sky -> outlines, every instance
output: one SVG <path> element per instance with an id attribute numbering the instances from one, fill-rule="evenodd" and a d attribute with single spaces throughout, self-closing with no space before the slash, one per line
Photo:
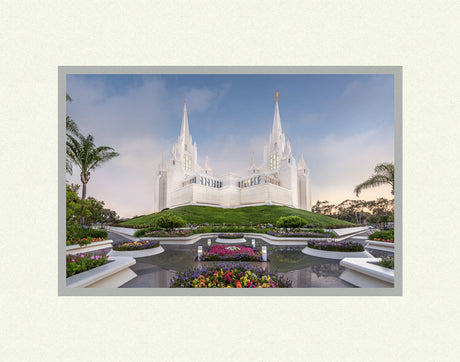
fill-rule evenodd
<path id="1" fill-rule="evenodd" d="M 246 75 L 223 74 L 207 75 L 68 74 L 67 79 L 67 92 L 73 100 L 67 103 L 66 113 L 77 123 L 82 134 L 92 134 L 97 146 L 112 146 L 120 155 L 91 172 L 91 178 L 87 186 L 87 195 L 105 202 L 106 207 L 116 211 L 121 218 L 153 213 L 153 180 L 162 156 L 167 160 L 180 132 L 184 101 L 186 97 L 190 132 L 197 144 L 198 164 L 202 166 L 207 155 L 215 176 L 220 176 L 230 172 L 245 176 L 253 154 L 259 167 L 263 162 L 263 150 L 272 128 L 275 103 L 275 92 L 279 91 L 279 106 L 282 129 L 291 145 L 294 158 L 298 161 L 302 153 L 310 170 L 312 206 L 319 200 L 337 204 L 347 199 L 358 199 L 353 193 L 354 187 L 371 176 L 376 165 L 383 162 L 394 162 L 394 75 L 349 74 L 345 75 L 282 74 Z M 389 185 L 362 191 L 359 199 L 372 200 L 381 197 L 392 198 Z M 78 167 L 74 166 L 73 175 L 66 175 L 67 182 L 81 184 Z"/>

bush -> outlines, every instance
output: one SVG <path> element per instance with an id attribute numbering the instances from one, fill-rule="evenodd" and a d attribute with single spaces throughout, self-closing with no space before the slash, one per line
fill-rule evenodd
<path id="1" fill-rule="evenodd" d="M 153 226 L 155 227 L 150 227 L 141 229 L 136 231 L 134 234 L 135 237 L 142 237 L 147 233 L 149 232 L 162 230 L 163 229 L 157 226 Z"/>
<path id="2" fill-rule="evenodd" d="M 280 217 L 276 223 L 277 228 L 299 228 L 305 225 L 306 223 L 307 222 L 298 216 L 288 216 L 286 217 Z"/>
<path id="3" fill-rule="evenodd" d="M 380 266 L 385 267 L 390 269 L 394 269 L 394 257 L 390 256 L 389 257 L 385 257 L 381 258 L 381 259 L 378 263 Z"/>
<path id="4" fill-rule="evenodd" d="M 107 231 L 88 228 L 79 226 L 80 227 L 74 227 L 71 235 L 69 239 L 67 240 L 66 245 L 74 245 L 78 244 L 83 245 L 89 244 L 92 242 L 106 240 L 108 236 Z"/>
<path id="5" fill-rule="evenodd" d="M 369 236 L 370 241 L 371 240 L 382 241 L 394 241 L 394 228 L 393 230 L 383 231 L 379 231 L 375 232 Z"/>
<path id="6" fill-rule="evenodd" d="M 176 228 L 183 227 L 186 225 L 186 221 L 181 218 L 178 216 L 171 214 L 167 214 L 169 215 L 163 215 L 159 217 L 156 221 L 156 225 L 160 227 L 168 230 L 172 230 Z"/>
<path id="7" fill-rule="evenodd" d="M 364 251 L 364 247 L 359 243 L 347 242 L 328 242 L 312 241 L 308 241 L 308 247 L 310 248 L 327 251 L 350 252 L 359 252 Z"/>

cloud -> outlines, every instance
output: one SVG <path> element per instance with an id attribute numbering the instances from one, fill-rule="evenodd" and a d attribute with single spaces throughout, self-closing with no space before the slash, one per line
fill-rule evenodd
<path id="1" fill-rule="evenodd" d="M 87 186 L 87 194 L 105 202 L 106 207 L 117 211 L 121 217 L 130 217 L 137 214 L 147 214 L 152 212 L 153 208 L 153 181 L 157 166 L 161 161 L 161 156 L 167 146 L 162 139 L 137 138 L 125 138 L 121 140 L 115 148 L 121 155 L 113 159 L 91 172 L 91 178 Z M 74 175 L 66 178 L 71 183 L 81 184 L 79 177 L 80 170 L 74 166 Z"/>
<path id="2" fill-rule="evenodd" d="M 353 192 L 354 187 L 365 180 L 373 174 L 374 167 L 379 163 L 386 162 L 394 162 L 393 142 L 391 137 L 379 137 L 388 130 L 377 128 L 345 137 L 330 134 L 324 138 L 313 141 L 305 145 L 302 150 L 310 171 L 312 188 L 312 200 L 327 200 L 331 202 L 340 202 L 347 198 L 356 198 Z M 389 187 L 385 186 L 362 192 L 359 197 L 367 199 L 373 199 L 377 197 L 383 197 L 392 198 Z"/>

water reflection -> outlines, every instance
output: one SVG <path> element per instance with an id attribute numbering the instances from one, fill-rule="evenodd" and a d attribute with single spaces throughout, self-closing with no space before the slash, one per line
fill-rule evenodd
<path id="1" fill-rule="evenodd" d="M 303 246 L 276 246 L 268 244 L 260 239 L 256 239 L 256 249 L 261 249 L 262 246 L 267 246 L 268 251 L 269 263 L 254 262 L 249 264 L 280 273 L 293 282 L 293 287 L 298 288 L 316 287 L 321 288 L 330 287 L 339 288 L 352 286 L 338 278 L 344 268 L 339 266 L 339 260 L 324 259 L 310 256 L 302 253 Z M 201 266 L 209 266 L 220 262 L 199 262 L 195 261 L 198 246 L 207 247 L 208 238 L 204 238 L 192 245 L 174 245 L 161 243 L 166 252 L 160 254 L 136 259 L 137 263 L 132 269 L 140 276 L 127 283 L 122 287 L 169 287 L 169 281 L 176 271 L 182 271 Z M 240 245 L 251 247 L 253 238 L 248 238 L 246 243 Z M 210 238 L 213 245 L 216 238 Z"/>

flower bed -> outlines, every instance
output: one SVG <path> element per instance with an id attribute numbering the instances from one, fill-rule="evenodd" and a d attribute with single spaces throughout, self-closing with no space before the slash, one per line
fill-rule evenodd
<path id="1" fill-rule="evenodd" d="M 332 237 L 336 236 L 333 233 L 325 232 L 324 233 L 320 232 L 297 231 L 286 231 L 282 232 L 278 231 L 267 231 L 266 234 L 278 237 L 293 237 L 314 238 L 325 238 Z"/>
<path id="2" fill-rule="evenodd" d="M 67 246 L 74 245 L 81 245 L 79 246 L 87 245 L 94 242 L 102 241 L 108 239 L 106 238 L 101 237 L 99 238 L 87 237 L 85 238 L 79 239 L 67 240 L 66 243 Z"/>
<path id="3" fill-rule="evenodd" d="M 206 249 L 205 250 L 201 258 L 201 261 L 255 261 L 257 262 L 262 261 L 261 251 L 256 251 L 249 247 L 236 246 L 222 245 L 215 245 L 211 247 Z"/>
<path id="4" fill-rule="evenodd" d="M 347 242 L 332 242 L 312 241 L 308 241 L 308 247 L 314 249 L 322 250 L 327 251 L 350 252 L 360 252 L 364 251 L 364 247 L 359 243 Z"/>
<path id="5" fill-rule="evenodd" d="M 383 257 L 378 263 L 380 266 L 391 269 L 394 269 L 394 257 L 390 256 L 386 257 Z"/>
<path id="6" fill-rule="evenodd" d="M 148 237 L 187 237 L 192 235 L 195 233 L 191 230 L 175 230 L 171 231 L 161 230 L 153 230 L 151 231 L 146 232 L 141 236 Z M 141 235 L 136 232 L 135 236 Z"/>
<path id="7" fill-rule="evenodd" d="M 171 280 L 170 288 L 288 288 L 292 287 L 292 282 L 273 272 L 267 272 L 260 268 L 256 268 L 245 264 L 230 266 L 224 264 L 211 267 L 197 268 L 183 272 L 179 272 Z"/>
<path id="8" fill-rule="evenodd" d="M 369 238 L 370 240 L 387 242 L 394 242 L 394 229 L 392 230 L 385 231 L 385 230 L 372 233 L 374 234 L 369 235 Z"/>
<path id="9" fill-rule="evenodd" d="M 160 246 L 160 243 L 157 241 L 119 241 L 113 243 L 113 250 L 121 251 L 142 250 L 148 249 L 155 248 Z"/>
<path id="10" fill-rule="evenodd" d="M 100 266 L 108 262 L 107 256 L 103 255 L 94 255 L 90 253 L 85 254 L 67 255 L 66 260 L 66 278 L 86 271 Z"/>
<path id="11" fill-rule="evenodd" d="M 224 233 L 226 234 L 220 234 L 219 233 L 218 238 L 223 239 L 238 239 L 243 238 L 244 235 L 242 234 L 228 233 Z"/>

